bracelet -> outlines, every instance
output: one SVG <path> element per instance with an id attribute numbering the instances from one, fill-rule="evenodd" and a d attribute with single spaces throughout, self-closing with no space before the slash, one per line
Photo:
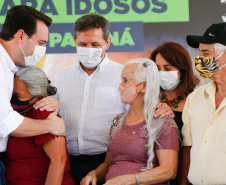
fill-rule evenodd
<path id="1" fill-rule="evenodd" d="M 137 173 L 133 174 L 135 175 L 137 185 L 140 185 L 139 177 Z"/>

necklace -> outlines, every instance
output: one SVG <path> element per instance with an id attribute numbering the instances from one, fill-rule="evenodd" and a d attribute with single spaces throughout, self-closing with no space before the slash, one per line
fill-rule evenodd
<path id="1" fill-rule="evenodd" d="M 181 96 L 177 96 L 179 97 L 172 99 L 174 100 L 168 100 L 164 94 L 161 96 L 161 102 L 166 103 L 170 106 L 173 106 L 174 108 L 178 108 L 178 105 L 181 100 L 183 100 L 183 97 Z"/>

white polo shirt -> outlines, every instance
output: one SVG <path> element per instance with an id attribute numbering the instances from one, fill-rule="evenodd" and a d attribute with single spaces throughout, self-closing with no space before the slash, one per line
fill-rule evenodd
<path id="1" fill-rule="evenodd" d="M 215 99 L 216 85 L 214 81 L 210 83 L 202 86 L 198 88 L 192 93 L 188 97 L 186 101 L 182 117 L 184 124 L 182 129 L 183 141 L 183 146 L 192 146 L 190 156 L 190 165 L 188 177 L 189 181 L 193 184 L 213 184 L 217 185 L 222 184 L 226 184 L 226 98 L 221 102 L 220 106 L 216 110 Z"/>
<path id="2" fill-rule="evenodd" d="M 70 155 L 74 155 L 76 156 L 81 154 L 92 155 L 106 152 L 109 141 L 109 133 L 113 118 L 118 114 L 125 111 L 125 104 L 121 103 L 120 95 L 118 88 L 121 81 L 121 73 L 123 66 L 110 60 L 105 56 L 104 60 L 100 63 L 94 73 L 89 76 L 86 72 L 83 71 L 78 62 L 74 65 L 61 71 L 56 75 L 52 84 L 53 86 L 57 87 L 57 92 L 56 96 L 59 100 L 61 104 L 60 112 L 59 113 L 64 120 L 66 125 L 67 141 L 67 145 Z"/>
<path id="3" fill-rule="evenodd" d="M 24 117 L 12 109 L 10 102 L 13 90 L 14 79 L 14 75 L 17 71 L 17 68 L 1 44 L 0 45 L 0 152 L 2 152 L 6 151 L 8 138 L 8 135 L 18 127 L 23 121 Z"/>

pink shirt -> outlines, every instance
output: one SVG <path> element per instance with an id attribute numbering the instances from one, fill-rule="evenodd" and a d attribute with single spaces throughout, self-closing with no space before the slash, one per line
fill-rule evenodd
<path id="1" fill-rule="evenodd" d="M 146 123 L 145 120 L 137 124 L 128 126 L 125 122 L 123 125 L 112 137 L 109 144 L 108 151 L 110 152 L 113 165 L 111 165 L 108 172 L 106 177 L 106 181 L 114 177 L 127 174 L 132 174 L 140 172 L 142 168 L 146 166 L 148 158 L 147 151 L 147 147 L 146 147 L 148 140 L 147 135 L 147 131 L 143 128 Z M 167 117 L 168 118 L 164 118 L 164 125 L 158 137 L 157 142 L 160 144 L 155 143 L 154 150 L 169 149 L 179 151 L 179 145 L 177 129 L 173 127 L 173 120 Z M 157 157 L 155 156 L 152 162 L 154 167 L 160 166 Z M 116 126 L 121 115 L 118 115 L 113 122 L 112 128 Z M 168 184 L 166 181 L 160 184 Z"/>

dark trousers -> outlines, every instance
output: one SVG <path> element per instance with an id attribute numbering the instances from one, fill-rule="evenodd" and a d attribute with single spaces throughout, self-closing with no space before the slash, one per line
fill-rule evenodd
<path id="1" fill-rule="evenodd" d="M 77 185 L 79 185 L 81 180 L 91 171 L 97 168 L 98 166 L 104 162 L 106 154 L 104 153 L 105 154 L 94 155 L 93 157 L 89 155 L 90 156 L 85 155 L 77 156 L 69 156 L 70 162 L 71 171 L 71 175 L 73 178 L 76 184 Z M 102 184 L 104 183 L 97 183 L 97 185 Z"/>
<path id="2" fill-rule="evenodd" d="M 169 180 L 168 184 L 171 185 L 179 185 L 177 178 L 177 176 L 175 179 Z"/>
<path id="3" fill-rule="evenodd" d="M 4 165 L 1 159 L 0 160 L 0 185 L 6 185 L 6 182 L 4 177 L 5 169 Z"/>

